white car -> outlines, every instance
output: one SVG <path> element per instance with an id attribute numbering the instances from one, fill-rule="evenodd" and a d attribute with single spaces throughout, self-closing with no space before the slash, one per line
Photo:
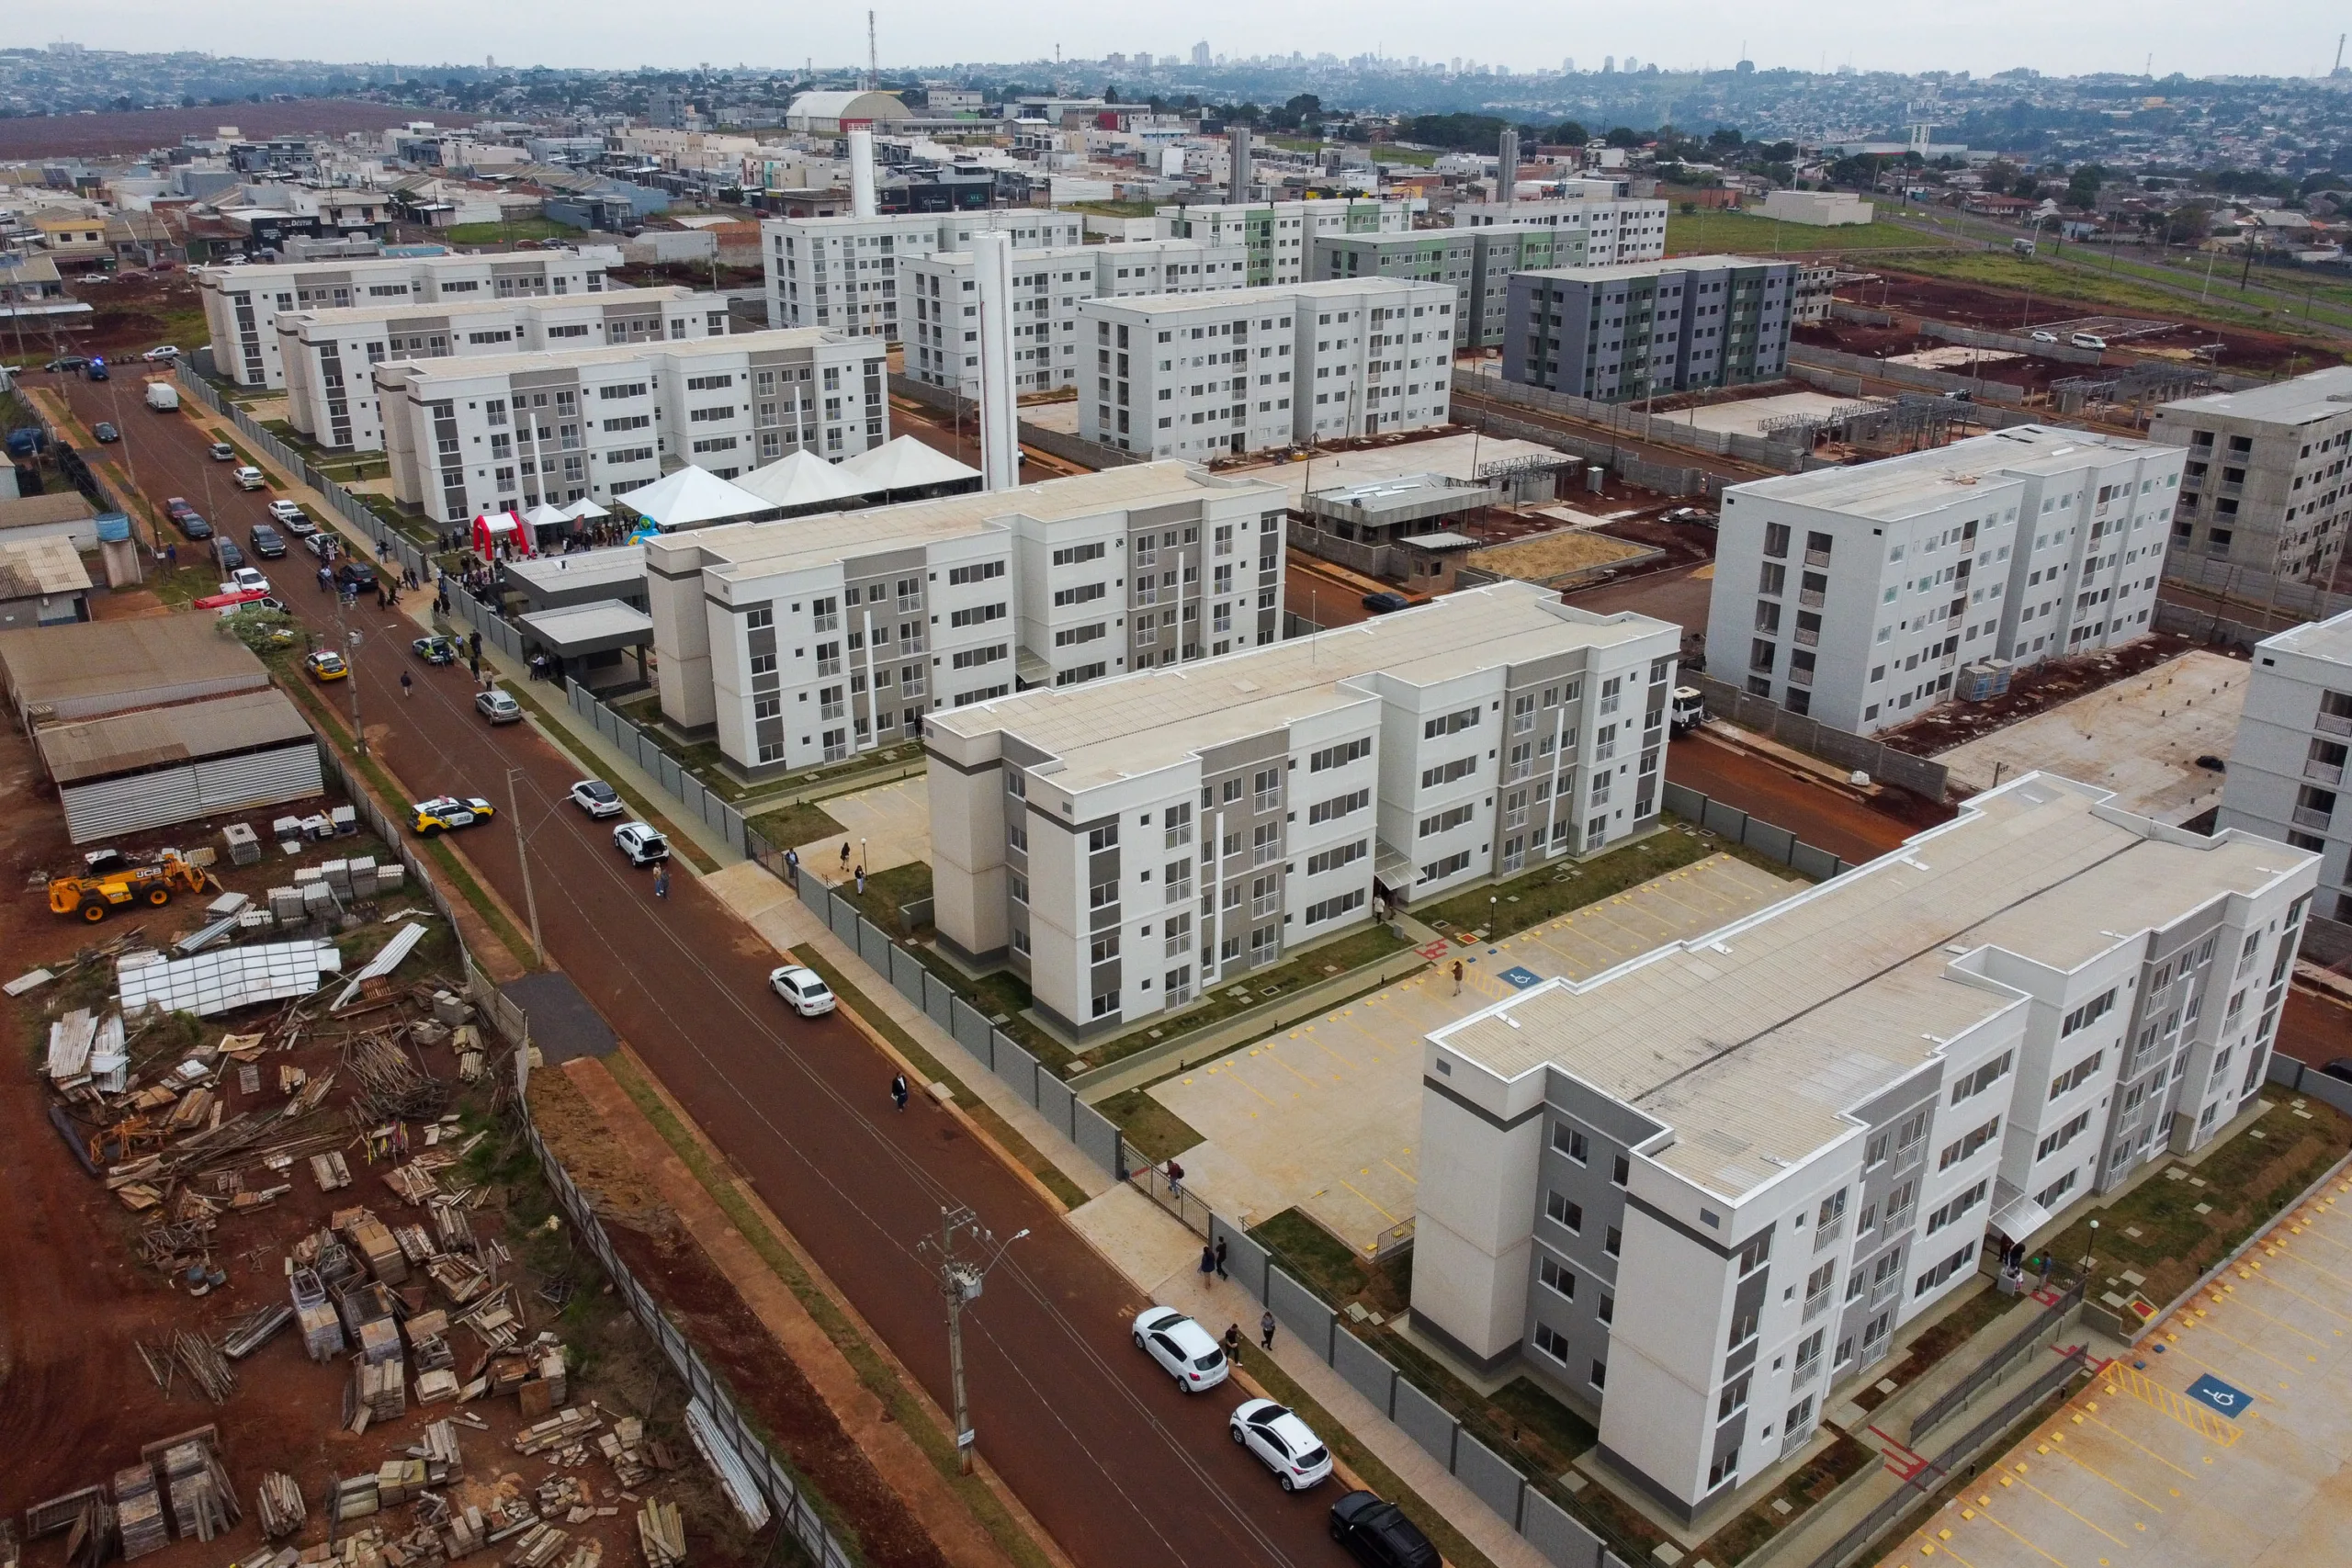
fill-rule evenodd
<path id="1" fill-rule="evenodd" d="M 630 821 L 615 828 L 613 835 L 614 845 L 629 860 L 631 865 L 640 867 L 669 859 L 670 849 L 662 836 L 645 823 Z"/>
<path id="2" fill-rule="evenodd" d="M 2053 333 L 2042 330 L 2035 330 L 2030 334 L 2032 341 L 2041 343 L 2054 344 L 2058 342 L 2057 335 Z"/>
<path id="3" fill-rule="evenodd" d="M 241 489 L 250 491 L 265 488 L 266 482 L 265 474 L 256 467 L 248 465 L 239 467 L 233 470 L 232 478 Z"/>
<path id="4" fill-rule="evenodd" d="M 570 791 L 570 798 L 593 818 L 600 818 L 622 814 L 627 807 L 612 786 L 600 780 L 586 779 L 574 783 Z"/>
<path id="5" fill-rule="evenodd" d="M 1175 1381 L 1181 1391 L 1189 1393 L 1202 1393 L 1227 1381 L 1231 1368 L 1219 1342 L 1193 1320 L 1181 1313 L 1162 1307 L 1152 1307 L 1136 1316 L 1131 1332 L 1135 1344 L 1152 1357 Z"/>
<path id="6" fill-rule="evenodd" d="M 784 965 L 772 970 L 769 978 L 771 987 L 802 1017 L 819 1016 L 835 1010 L 836 998 L 820 976 L 811 970 L 799 965 Z"/>
<path id="7" fill-rule="evenodd" d="M 180 352 L 175 345 L 160 345 L 144 352 L 142 357 L 145 361 L 159 363 L 175 361 L 180 355 Z"/>
<path id="8" fill-rule="evenodd" d="M 269 502 L 267 512 L 274 521 L 290 527 L 309 521 L 299 503 L 279 498 Z"/>
<path id="9" fill-rule="evenodd" d="M 235 591 L 243 592 L 256 592 L 266 595 L 270 592 L 270 583 L 265 575 L 252 567 L 239 567 L 231 575 L 231 581 Z"/>
<path id="10" fill-rule="evenodd" d="M 1289 1409 L 1269 1399 L 1249 1399 L 1235 1410 L 1229 1421 L 1229 1437 L 1268 1465 L 1285 1492 L 1309 1489 L 1329 1477 L 1334 1465 L 1329 1452 L 1307 1426 Z"/>

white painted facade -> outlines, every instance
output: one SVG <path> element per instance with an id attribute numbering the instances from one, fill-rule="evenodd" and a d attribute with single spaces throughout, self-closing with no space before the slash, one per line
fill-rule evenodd
<path id="1" fill-rule="evenodd" d="M 1007 233 L 1017 251 L 1082 244 L 1082 216 L 1027 209 L 1001 209 L 954 212 L 768 220 L 761 224 L 770 326 L 821 329 L 848 336 L 880 337 L 898 342 L 910 312 L 903 308 L 900 290 L 901 262 L 937 252 L 967 250 L 972 235 L 988 231 Z"/>
<path id="2" fill-rule="evenodd" d="M 2257 644 L 2228 768 L 2218 821 L 2221 829 L 2240 829 L 2320 857 L 2318 912 L 2326 919 L 2352 924 L 2352 810 L 2346 807 L 2344 783 L 2352 754 L 2352 611 L 2325 621 L 2302 625 Z"/>
<path id="3" fill-rule="evenodd" d="M 1304 282 L 1310 276 L 1315 240 L 1319 235 L 1404 231 L 1411 227 L 1414 213 L 1425 205 L 1421 200 L 1315 198 L 1261 203 L 1198 204 L 1159 207 L 1155 215 L 1161 237 L 1191 239 L 1213 245 L 1243 245 L 1249 259 L 1247 282 L 1253 287 Z"/>

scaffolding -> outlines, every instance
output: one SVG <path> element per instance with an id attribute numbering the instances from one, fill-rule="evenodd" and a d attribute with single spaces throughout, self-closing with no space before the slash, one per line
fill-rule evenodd
<path id="1" fill-rule="evenodd" d="M 1859 448 L 1902 451 L 1917 450 L 1949 444 L 1956 426 L 1965 423 L 1969 404 L 1942 397 L 1904 394 L 1893 399 L 1876 398 L 1841 404 L 1827 410 L 1777 417 L 1761 422 L 1758 433 L 1768 441 L 1810 453 L 1826 442 Z"/>
<path id="2" fill-rule="evenodd" d="M 2212 389 L 2217 386 L 2211 367 L 2165 361 L 2148 361 L 2135 364 L 2117 375 L 2052 379 L 2048 389 L 2053 411 L 2060 415 L 2081 415 L 2093 409 L 2128 408 L 2139 411 Z M 2136 413 L 2128 423 L 2140 423 Z"/>

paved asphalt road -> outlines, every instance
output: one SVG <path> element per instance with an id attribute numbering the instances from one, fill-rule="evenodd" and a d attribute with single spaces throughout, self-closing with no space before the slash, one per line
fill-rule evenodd
<path id="1" fill-rule="evenodd" d="M 934 1276 L 913 1249 L 948 1204 L 969 1203 L 1000 1238 L 1027 1227 L 966 1320 L 968 1387 L 981 1450 L 1080 1568 L 1239 1564 L 1335 1564 L 1348 1561 L 1325 1530 L 1335 1485 L 1290 1497 L 1223 1430 L 1238 1389 L 1187 1399 L 1128 1341 L 1128 1322 L 1148 1303 L 1060 1221 L 1058 1212 L 920 1095 L 903 1115 L 890 1110 L 888 1062 L 844 1021 L 793 1019 L 763 985 L 772 953 L 684 874 L 657 903 L 650 872 L 632 872 L 611 848 L 609 825 L 594 824 L 563 799 L 579 770 L 526 723 L 492 730 L 475 715 L 465 668 L 430 669 L 406 651 L 417 626 L 365 599 L 356 613 L 367 638 L 356 663 L 369 744 L 410 790 L 483 795 L 499 806 L 500 820 L 462 835 L 459 845 L 515 910 L 526 904 L 515 850 L 517 828 L 527 839 L 547 949 L 783 1218 L 825 1271 L 944 1408 L 949 1403 L 944 1318 Z M 216 524 L 244 543 L 273 492 L 241 493 L 220 482 L 193 419 L 148 413 L 124 396 L 130 460 L 147 495 L 204 497 L 209 470 Z M 300 550 L 262 565 L 296 615 L 330 631 L 334 614 Z M 106 386 L 37 376 L 63 389 L 84 423 L 117 417 Z M 506 820 L 508 769 L 519 769 L 520 822 Z M 415 678 L 415 695 L 403 700 L 398 683 L 403 667 Z M 1234 1318 L 1250 1304 L 1232 1286 Z"/>

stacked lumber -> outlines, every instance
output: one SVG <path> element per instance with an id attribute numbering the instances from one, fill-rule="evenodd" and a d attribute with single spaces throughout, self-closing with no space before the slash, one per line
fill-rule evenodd
<path id="1" fill-rule="evenodd" d="M 209 1441 L 195 1438 L 168 1447 L 164 1455 L 164 1467 L 171 1509 L 181 1540 L 194 1536 L 207 1542 L 228 1529 L 236 1510 L 227 1479 Z"/>
<path id="2" fill-rule="evenodd" d="M 295 1309 L 290 1304 L 279 1303 L 254 1309 L 232 1320 L 230 1331 L 223 1342 L 223 1348 L 230 1359 L 241 1359 L 255 1351 L 295 1319 Z"/>
<path id="3" fill-rule="evenodd" d="M 170 1536 L 162 1498 L 151 1466 L 142 1465 L 118 1470 L 113 1485 L 117 1523 L 124 1560 L 130 1561 L 163 1549 L 169 1544 Z"/>
<path id="4" fill-rule="evenodd" d="M 463 1558 L 481 1550 L 487 1542 L 488 1528 L 480 1507 L 469 1506 L 461 1510 L 455 1510 L 442 1528 L 441 1538 L 446 1555 L 452 1561 Z"/>
<path id="5" fill-rule="evenodd" d="M 463 1201 L 455 1196 L 435 1200 L 429 1207 L 441 1250 L 452 1252 L 471 1252 L 477 1245 Z"/>
<path id="6" fill-rule="evenodd" d="M 331 1517 L 334 1522 L 345 1522 L 374 1515 L 380 1507 L 377 1477 L 373 1472 L 357 1476 L 339 1479 L 335 1484 Z"/>
<path id="7" fill-rule="evenodd" d="M 291 1476 L 280 1471 L 265 1473 L 257 1494 L 258 1516 L 266 1538 L 273 1540 L 299 1533 L 306 1524 L 306 1508 L 300 1486 Z"/>
<path id="8" fill-rule="evenodd" d="M 175 1331 L 171 1343 L 172 1355 L 215 1404 L 222 1404 L 234 1390 L 236 1383 L 235 1373 L 219 1348 L 201 1337 L 183 1329 Z"/>
<path id="9" fill-rule="evenodd" d="M 385 1173 L 384 1179 L 387 1186 L 411 1204 L 422 1207 L 441 1191 L 433 1166 L 421 1159 L 395 1167 Z"/>
<path id="10" fill-rule="evenodd" d="M 406 1257 L 388 1226 L 364 1209 L 349 1224 L 337 1225 L 355 1252 L 358 1254 L 376 1280 L 390 1286 L 406 1282 L 410 1273 Z"/>
<path id="11" fill-rule="evenodd" d="M 537 1454 L 548 1450 L 580 1443 L 604 1424 L 600 1416 L 579 1407 L 571 1407 L 523 1429 L 512 1441 L 515 1451 L 526 1455 Z"/>
<path id="12" fill-rule="evenodd" d="M 461 1476 L 463 1470 L 463 1461 L 455 1423 L 447 1419 L 434 1421 L 424 1427 L 422 1442 L 411 1446 L 407 1451 L 410 1457 L 421 1461 L 424 1467 L 428 1484 L 441 1484 Z"/>
<path id="13" fill-rule="evenodd" d="M 311 1156 L 310 1165 L 321 1192 L 330 1192 L 349 1186 L 353 1179 L 344 1154 L 338 1149 Z"/>
<path id="14" fill-rule="evenodd" d="M 445 1254 L 429 1260 L 424 1270 L 454 1305 L 464 1305 L 476 1300 L 490 1287 L 488 1273 L 469 1258 Z"/>
<path id="15" fill-rule="evenodd" d="M 404 1365 L 398 1358 L 383 1363 L 361 1362 L 355 1367 L 350 1396 L 346 1402 L 349 1411 L 346 1426 L 356 1435 L 364 1431 L 370 1421 L 396 1419 L 406 1410 L 406 1384 Z"/>
<path id="16" fill-rule="evenodd" d="M 377 1470 L 376 1480 L 379 1506 L 389 1508 L 407 1503 L 423 1495 L 428 1483 L 426 1465 L 424 1461 L 416 1459 L 393 1459 L 383 1461 Z"/>
<path id="17" fill-rule="evenodd" d="M 551 1525 L 540 1523 L 533 1526 L 517 1539 L 504 1560 L 509 1568 L 546 1568 L 560 1555 L 569 1538 L 569 1532 Z"/>
<path id="18" fill-rule="evenodd" d="M 612 1429 L 600 1435 L 596 1446 L 612 1468 L 620 1485 L 625 1488 L 635 1488 L 652 1479 L 654 1472 L 643 1446 L 644 1424 L 640 1417 L 629 1416 L 616 1419 Z"/>
<path id="19" fill-rule="evenodd" d="M 423 1266 L 435 1255 L 437 1248 L 431 1234 L 424 1226 L 418 1224 L 392 1226 L 392 1234 L 404 1258 L 412 1266 Z"/>
<path id="20" fill-rule="evenodd" d="M 681 1512 L 677 1505 L 649 1499 L 637 1516 L 639 1536 L 647 1568 L 681 1568 L 685 1560 L 685 1540 Z"/>

